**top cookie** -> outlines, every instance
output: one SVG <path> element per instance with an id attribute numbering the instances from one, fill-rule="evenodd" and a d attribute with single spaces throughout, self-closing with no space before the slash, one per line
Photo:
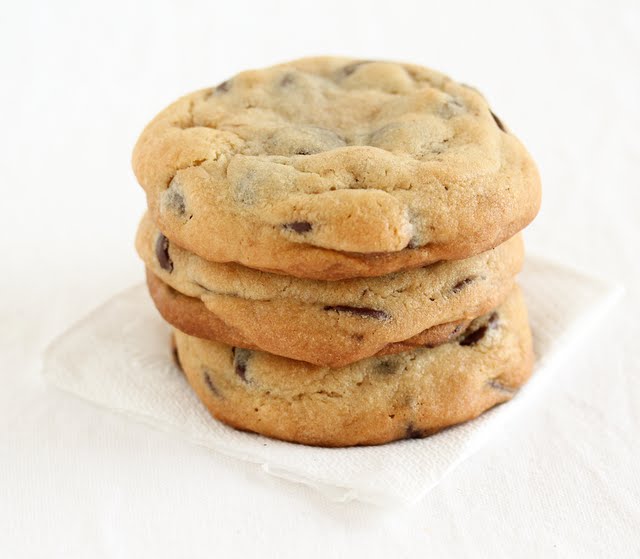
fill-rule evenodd
<path id="1" fill-rule="evenodd" d="M 325 279 L 380 275 L 445 259 L 464 258 L 498 245 L 527 225 L 539 210 L 540 184 L 536 166 L 522 145 L 492 112 L 480 93 L 439 73 L 413 65 L 339 58 L 308 58 L 265 69 L 243 72 L 216 87 L 185 96 L 160 113 L 144 130 L 133 152 L 133 168 L 139 181 L 146 191 L 151 214 L 162 232 L 174 242 L 208 260 L 219 262 L 235 261 L 254 268 L 301 277 Z"/>

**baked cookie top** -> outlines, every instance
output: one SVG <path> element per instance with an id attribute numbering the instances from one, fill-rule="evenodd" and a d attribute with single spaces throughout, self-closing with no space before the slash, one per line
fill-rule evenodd
<path id="1" fill-rule="evenodd" d="M 241 73 L 211 89 L 199 91 L 183 97 L 161 112 L 144 130 L 133 152 L 133 168 L 147 194 L 151 215 L 166 236 L 205 259 L 220 262 L 235 261 L 251 267 L 302 277 L 325 279 L 379 275 L 440 260 L 463 258 L 498 245 L 524 227 L 536 215 L 540 200 L 540 183 L 535 165 L 522 145 L 493 113 L 480 93 L 432 70 L 408 64 L 340 58 L 311 58 Z"/>

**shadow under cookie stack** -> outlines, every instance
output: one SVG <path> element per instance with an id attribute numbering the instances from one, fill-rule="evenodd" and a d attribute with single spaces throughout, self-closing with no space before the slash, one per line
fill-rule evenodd
<path id="1" fill-rule="evenodd" d="M 536 167 L 523 146 L 491 111 L 481 93 L 434 71 L 409 64 L 314 57 L 240 74 L 214 88 L 186 95 L 159 114 L 144 130 L 133 153 L 134 174 L 147 193 L 148 211 L 140 224 L 135 245 L 146 266 L 149 291 L 160 313 L 173 327 L 176 357 L 188 381 L 213 416 L 231 426 L 287 441 L 324 446 L 368 445 L 425 436 L 472 418 L 511 398 L 532 373 L 533 351 L 525 304 L 515 280 L 525 257 L 520 232 L 536 215 L 540 202 L 540 183 Z"/>

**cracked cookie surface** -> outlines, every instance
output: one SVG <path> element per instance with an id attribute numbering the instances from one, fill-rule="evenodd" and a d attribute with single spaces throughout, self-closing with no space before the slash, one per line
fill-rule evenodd
<path id="1" fill-rule="evenodd" d="M 148 282 L 153 299 L 160 312 L 170 323 L 192 335 L 265 351 L 315 364 L 336 367 L 377 354 L 402 351 L 421 345 L 435 345 L 448 340 L 470 321 L 500 304 L 512 288 L 523 261 L 523 245 L 519 235 L 493 249 L 463 260 L 447 261 L 379 277 L 350 279 L 337 282 L 296 278 L 259 271 L 236 264 L 209 262 L 177 246 L 160 233 L 149 218 L 145 216 L 140 225 L 136 242 L 137 249 L 149 271 Z"/>
<path id="2" fill-rule="evenodd" d="M 234 427 L 289 441 L 322 446 L 342 446 L 380 444 L 400 439 L 426 436 L 444 428 L 476 417 L 486 410 L 511 398 L 530 375 L 533 361 L 532 342 L 522 295 L 516 286 L 501 306 L 488 315 L 475 320 L 464 334 L 450 342 L 431 349 L 420 349 L 383 357 L 374 357 L 337 369 L 316 366 L 257 351 L 235 348 L 225 344 L 199 339 L 175 330 L 174 335 L 181 366 L 189 382 L 213 416 Z"/>
<path id="3" fill-rule="evenodd" d="M 155 222 L 169 239 L 206 259 L 218 262 L 238 262 L 250 267 L 301 277 L 329 279 L 380 275 L 445 259 L 460 259 L 496 246 L 514 235 L 534 218 L 540 203 L 540 183 L 535 165 L 522 145 L 493 113 L 480 93 L 437 72 L 413 65 L 337 58 L 302 59 L 262 70 L 245 71 L 216 87 L 185 96 L 160 113 L 144 130 L 134 150 L 133 168 L 147 195 L 149 208 Z"/>

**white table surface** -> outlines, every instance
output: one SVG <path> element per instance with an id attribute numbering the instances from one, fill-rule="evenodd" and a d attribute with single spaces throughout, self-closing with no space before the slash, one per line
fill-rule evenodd
<path id="1" fill-rule="evenodd" d="M 0 165 L 0 263 L 0 558 L 314 556 L 637 557 L 640 553 L 640 332 L 638 316 L 640 309 L 640 4 L 632 2 L 536 2 L 531 4 L 470 2 L 300 2 L 42 2 L 3 2 L 0 20 Z M 433 66 L 481 89 L 538 160 L 544 184 L 543 209 L 525 239 L 536 251 L 626 285 L 625 300 L 557 373 L 557 382 L 544 398 L 477 455 L 462 465 L 415 508 L 387 510 L 357 503 L 333 504 L 311 490 L 269 477 L 254 466 L 228 459 L 46 387 L 39 374 L 41 351 L 55 335 L 113 293 L 142 279 L 143 270 L 131 243 L 145 201 L 129 167 L 130 151 L 141 128 L 156 112 L 180 94 L 218 82 L 241 69 L 318 52 L 406 60 Z"/>

